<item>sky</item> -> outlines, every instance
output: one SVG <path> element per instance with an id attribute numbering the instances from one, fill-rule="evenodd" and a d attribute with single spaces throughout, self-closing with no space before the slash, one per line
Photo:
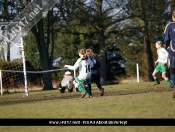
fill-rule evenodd
<path id="1" fill-rule="evenodd" d="M 18 59 L 16 58 L 21 58 L 22 57 L 20 53 L 19 47 L 13 46 L 11 49 L 10 53 L 11 55 L 11 60 Z"/>
<path id="2" fill-rule="evenodd" d="M 10 57 L 11 61 L 18 58 L 19 58 L 23 57 L 21 56 L 19 47 L 13 46 L 10 48 Z M 7 45 L 3 45 L 5 57 L 6 60 L 7 58 Z"/>

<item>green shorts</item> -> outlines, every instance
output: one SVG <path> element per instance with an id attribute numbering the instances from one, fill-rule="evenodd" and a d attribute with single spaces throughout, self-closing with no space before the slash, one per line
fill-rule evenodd
<path id="1" fill-rule="evenodd" d="M 77 77 L 75 78 L 76 82 L 80 83 L 78 84 L 82 84 L 87 80 L 81 79 L 80 79 Z"/>
<path id="2" fill-rule="evenodd" d="M 165 72 L 166 74 L 167 70 L 167 65 L 166 63 L 163 67 L 162 64 L 163 63 L 158 62 L 158 64 L 155 69 L 156 71 L 161 72 Z"/>
<path id="3" fill-rule="evenodd" d="M 78 84 L 84 84 L 82 83 L 87 82 L 89 81 L 84 79 L 80 79 L 77 77 L 75 78 L 76 82 L 80 83 Z"/>

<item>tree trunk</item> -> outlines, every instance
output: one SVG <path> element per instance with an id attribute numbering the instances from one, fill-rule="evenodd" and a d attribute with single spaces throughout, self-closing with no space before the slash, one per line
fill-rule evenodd
<path id="1" fill-rule="evenodd" d="M 153 81 L 154 80 L 152 76 L 152 74 L 154 70 L 154 66 L 153 63 L 154 65 L 152 54 L 150 43 L 148 35 L 146 35 L 144 39 L 144 41 L 146 45 L 146 51 L 148 66 L 148 75 L 149 81 Z"/>
<path id="2" fill-rule="evenodd" d="M 146 15 L 146 11 L 144 6 L 145 2 L 144 4 L 145 1 L 143 0 L 141 0 L 141 5 L 140 5 L 142 9 L 142 14 L 144 25 L 144 31 L 143 29 L 144 37 L 144 42 L 146 45 L 146 51 L 148 66 L 148 75 L 149 81 L 153 81 L 154 80 L 152 76 L 152 73 L 154 69 L 152 53 L 150 43 L 148 29 L 148 23 Z"/>
<path id="3" fill-rule="evenodd" d="M 102 6 L 103 0 L 96 0 L 95 2 L 97 5 L 97 15 L 99 18 L 98 29 L 97 29 L 99 33 L 99 41 L 98 39 L 99 43 L 99 61 L 101 66 L 100 70 L 101 78 L 101 84 L 103 85 L 107 84 L 106 69 L 106 57 L 105 53 L 106 55 L 105 42 L 104 27 L 103 23 L 102 22 L 101 24 L 102 18 L 103 20 L 102 15 L 103 10 L 102 12 Z"/>
<path id="4" fill-rule="evenodd" d="M 32 28 L 32 32 L 35 36 L 37 42 L 37 46 L 39 51 L 40 60 L 41 66 L 43 71 L 48 70 L 50 70 L 50 65 L 49 61 L 50 63 L 48 52 L 48 48 L 44 40 L 44 34 L 43 23 L 43 19 L 42 19 L 37 23 L 38 27 L 38 33 L 35 26 Z M 51 72 L 45 72 L 47 73 L 43 73 L 43 79 L 44 85 L 43 90 L 49 90 L 53 89 L 52 82 L 52 76 Z"/>
<path id="5" fill-rule="evenodd" d="M 99 38 L 100 52 L 100 58 L 99 59 L 101 67 L 100 69 L 101 77 L 101 84 L 103 85 L 107 84 L 107 80 L 106 73 L 107 72 L 106 69 L 106 54 L 105 45 L 105 41 L 104 30 L 102 30 L 101 29 Z"/>

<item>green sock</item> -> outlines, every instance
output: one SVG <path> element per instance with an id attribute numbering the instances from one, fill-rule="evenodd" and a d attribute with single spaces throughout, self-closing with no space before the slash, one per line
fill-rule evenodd
<path id="1" fill-rule="evenodd" d="M 159 82 L 158 78 L 154 78 L 155 82 L 158 83 L 159 83 Z"/>
<path id="2" fill-rule="evenodd" d="M 87 92 L 87 95 L 90 96 L 90 90 L 88 86 L 89 85 L 85 85 L 85 88 Z"/>
<path id="3" fill-rule="evenodd" d="M 84 87 L 80 84 L 79 83 L 77 87 L 79 91 L 84 92 L 85 92 L 85 91 Z"/>
<path id="4" fill-rule="evenodd" d="M 170 80 L 168 79 L 166 81 L 171 87 L 172 85 L 172 84 Z"/>

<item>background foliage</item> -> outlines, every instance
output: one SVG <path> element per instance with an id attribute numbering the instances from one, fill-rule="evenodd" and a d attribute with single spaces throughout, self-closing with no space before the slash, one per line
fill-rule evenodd
<path id="1" fill-rule="evenodd" d="M 110 81 L 117 81 L 118 78 L 122 76 L 136 76 L 136 65 L 138 62 L 139 66 L 140 76 L 144 78 L 144 80 L 151 81 L 153 80 L 152 75 L 154 68 L 154 62 L 157 56 L 155 47 L 154 46 L 156 37 L 161 37 L 166 24 L 170 19 L 170 12 L 173 7 L 173 1 L 165 0 L 160 1 L 156 0 L 152 1 L 148 0 L 119 0 L 115 1 L 111 0 L 93 0 L 89 1 L 85 0 L 61 0 L 48 12 L 47 17 L 40 20 L 25 37 L 25 52 L 27 61 L 30 63 L 35 70 L 47 70 L 55 68 L 63 68 L 64 64 L 69 64 L 73 65 L 77 58 L 78 58 L 77 53 L 78 48 L 83 47 L 88 48 L 92 48 L 96 54 L 102 66 L 101 70 L 102 80 L 102 84 L 105 84 Z M 9 22 L 31 1 L 27 0 L 23 3 L 17 0 L 0 0 L 0 22 Z M 59 57 L 61 57 L 61 62 L 59 63 L 59 67 L 53 67 L 52 62 Z M 43 74 L 44 82 L 50 75 Z M 44 38 L 39 38 L 39 34 L 43 33 Z M 53 87 L 45 82 L 46 87 Z M 37 38 L 43 41 L 38 42 Z M 51 75 L 53 80 L 55 78 Z"/>

